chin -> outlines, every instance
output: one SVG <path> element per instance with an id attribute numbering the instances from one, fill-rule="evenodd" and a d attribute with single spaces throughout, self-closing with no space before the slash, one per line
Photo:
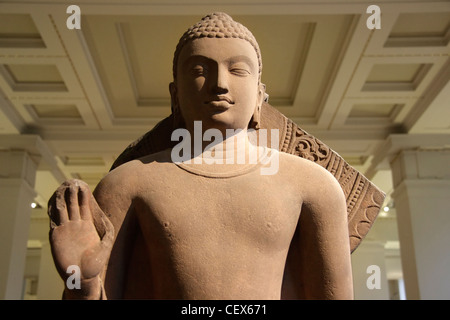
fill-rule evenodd
<path id="1" fill-rule="evenodd" d="M 245 129 L 249 126 L 247 126 L 248 122 L 246 124 L 234 121 L 229 121 L 231 120 L 226 118 L 228 117 L 222 117 L 218 115 L 215 115 L 211 117 L 211 122 L 207 125 L 208 129 L 213 128 L 218 129 L 222 131 L 228 129 L 235 129 L 233 130 L 240 129 Z M 204 124 L 203 129 L 205 130 L 206 128 L 205 121 Z"/>
<path id="2" fill-rule="evenodd" d="M 223 113 L 218 113 L 211 115 L 209 128 L 226 129 L 246 129 L 248 126 L 249 121 L 250 123 L 250 119 L 249 117 L 248 121 L 243 121 L 244 117 L 241 117 L 237 120 L 236 117 L 239 117 L 228 112 L 221 112 Z M 202 123 L 206 124 L 207 122 L 205 121 Z"/>

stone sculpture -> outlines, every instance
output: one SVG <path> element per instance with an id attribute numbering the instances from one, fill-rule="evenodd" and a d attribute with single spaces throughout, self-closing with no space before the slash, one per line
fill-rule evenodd
<path id="1" fill-rule="evenodd" d="M 269 299 L 292 298 L 317 299 L 349 299 L 353 298 L 350 255 L 370 228 L 383 200 L 383 194 L 362 175 L 324 144 L 304 131 L 265 102 L 265 87 L 261 82 L 262 61 L 258 45 L 251 32 L 224 13 L 214 13 L 205 17 L 182 36 L 175 52 L 174 63 L 174 82 L 170 84 L 172 115 L 162 121 L 152 130 L 127 148 L 117 160 L 112 169 L 92 193 L 84 182 L 77 180 L 65 181 L 49 201 L 49 213 L 51 220 L 50 240 L 55 264 L 62 278 L 68 279 L 67 268 L 76 264 L 81 269 L 81 289 L 65 289 L 63 297 L 69 299 L 143 298 L 170 299 Z M 209 130 L 222 134 L 223 140 L 203 141 L 200 152 L 188 142 L 189 157 L 181 161 L 174 161 L 174 143 L 170 137 L 174 129 L 185 128 L 188 134 L 196 135 L 195 121 L 201 121 L 203 134 Z M 251 129 L 280 129 L 277 145 L 281 151 L 250 143 L 247 132 Z M 276 172 L 261 174 L 275 157 L 279 163 Z M 245 162 L 239 162 L 237 154 L 245 155 Z M 236 130 L 234 135 L 226 136 L 228 129 Z M 256 162 L 249 161 L 252 154 L 256 154 Z"/>

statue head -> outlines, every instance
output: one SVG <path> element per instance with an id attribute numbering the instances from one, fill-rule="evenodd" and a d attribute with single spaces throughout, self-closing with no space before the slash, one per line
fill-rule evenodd
<path id="1" fill-rule="evenodd" d="M 176 79 L 177 75 L 177 63 L 180 52 L 186 43 L 193 40 L 205 37 L 210 38 L 239 38 L 248 41 L 254 48 L 258 58 L 258 65 L 259 81 L 261 80 L 262 66 L 262 60 L 259 46 L 253 34 L 244 26 L 238 22 L 234 21 L 228 14 L 221 12 L 215 12 L 204 17 L 197 23 L 192 26 L 183 34 L 178 43 L 174 54 L 173 65 L 173 78 Z"/>
<path id="2" fill-rule="evenodd" d="M 174 117 L 189 121 L 194 120 L 206 120 L 198 113 L 189 119 L 188 112 L 203 109 L 212 113 L 212 117 L 217 120 L 217 125 L 231 126 L 242 125 L 243 119 L 248 121 L 247 126 L 259 128 L 259 124 L 261 105 L 265 97 L 265 86 L 261 82 L 262 62 L 260 50 L 257 41 L 249 30 L 241 24 L 235 21 L 227 14 L 219 12 L 207 15 L 187 30 L 180 39 L 175 51 L 173 62 L 173 76 L 174 80 L 170 85 L 170 90 L 172 101 L 172 112 Z M 241 111 L 240 122 L 236 124 L 237 111 Z M 213 100 L 222 100 L 214 101 L 209 106 L 205 105 Z M 196 101 L 197 105 L 188 106 Z"/>

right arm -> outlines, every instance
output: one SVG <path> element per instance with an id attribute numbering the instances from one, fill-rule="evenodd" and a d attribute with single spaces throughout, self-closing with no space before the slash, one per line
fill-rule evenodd
<path id="1" fill-rule="evenodd" d="M 98 184 L 93 194 L 97 202 L 113 226 L 115 231 L 114 243 L 109 260 L 103 271 L 101 278 L 109 298 L 114 299 L 118 299 L 122 298 L 126 277 L 127 264 L 129 260 L 130 247 L 133 243 L 135 234 L 136 220 L 134 207 L 132 197 L 136 183 L 130 183 L 130 178 L 129 174 L 125 180 L 122 175 L 108 175 Z M 123 168 L 117 168 L 116 172 Z"/>
<path id="2" fill-rule="evenodd" d="M 106 299 L 104 287 L 105 276 L 112 249 L 115 253 L 113 257 L 120 258 L 120 250 L 114 249 L 122 246 L 122 237 L 117 235 L 127 214 L 131 201 L 126 201 L 128 195 L 122 189 L 116 174 L 108 174 L 99 184 L 93 194 L 85 182 L 78 180 L 70 180 L 63 183 L 55 192 L 49 202 L 50 230 L 49 238 L 55 265 L 65 284 L 63 299 Z M 66 284 L 68 278 L 67 269 L 70 265 L 77 265 L 80 269 L 81 289 L 69 289 Z"/>
<path id="3" fill-rule="evenodd" d="M 299 181 L 309 181 L 308 186 L 303 198 L 303 203 L 296 233 L 292 241 L 290 250 L 294 250 L 294 259 L 291 260 L 290 271 L 294 273 L 294 286 L 300 298 L 307 299 L 353 299 L 353 286 L 347 213 L 346 199 L 338 182 L 329 172 L 313 163 L 309 164 L 310 168 L 307 172 L 309 176 Z"/>

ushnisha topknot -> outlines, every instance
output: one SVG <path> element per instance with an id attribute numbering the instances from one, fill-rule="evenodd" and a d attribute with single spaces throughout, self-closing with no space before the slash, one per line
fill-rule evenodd
<path id="1" fill-rule="evenodd" d="M 200 21 L 189 28 L 180 39 L 176 48 L 173 61 L 173 78 L 176 79 L 177 71 L 177 63 L 179 54 L 186 43 L 195 39 L 206 37 L 211 38 L 239 38 L 248 41 L 254 48 L 257 54 L 259 69 L 258 71 L 259 75 L 259 79 L 261 79 L 262 65 L 262 60 L 259 46 L 254 36 L 246 27 L 232 19 L 228 14 L 221 12 L 215 12 L 205 16 Z"/>

